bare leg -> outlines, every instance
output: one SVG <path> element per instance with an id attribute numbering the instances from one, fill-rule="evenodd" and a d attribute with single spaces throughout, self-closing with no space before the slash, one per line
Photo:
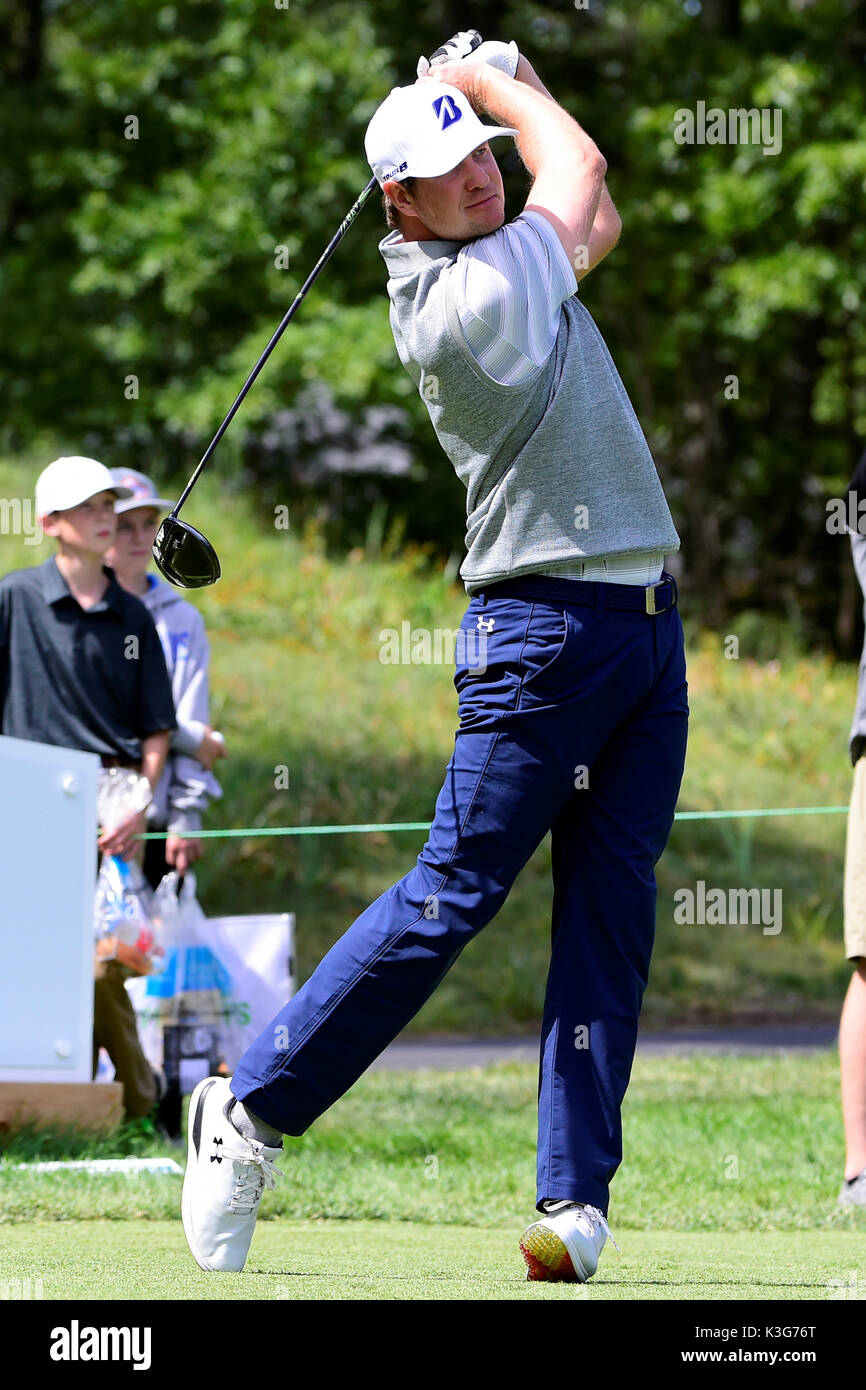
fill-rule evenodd
<path id="1" fill-rule="evenodd" d="M 866 1168 L 866 958 L 861 957 L 857 962 L 846 996 L 840 1021 L 839 1042 L 842 1104 L 846 1143 L 845 1179 L 849 1181 Z"/>

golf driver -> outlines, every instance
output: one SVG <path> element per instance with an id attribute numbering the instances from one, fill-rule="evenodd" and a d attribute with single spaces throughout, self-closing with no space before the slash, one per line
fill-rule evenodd
<path id="1" fill-rule="evenodd" d="M 171 583 L 184 588 L 197 588 L 212 584 L 220 578 L 221 570 L 216 551 L 208 539 L 178 515 L 180 511 L 245 397 L 310 287 L 377 186 L 377 180 L 373 176 L 345 217 L 336 233 L 298 293 L 249 375 L 173 509 L 161 524 L 153 545 L 153 555 L 159 570 Z"/>
<path id="2" fill-rule="evenodd" d="M 222 573 L 215 548 L 204 535 L 178 515 L 245 397 L 310 287 L 377 186 L 375 175 L 366 186 L 343 220 L 338 230 L 300 290 L 248 377 L 226 416 L 206 450 L 174 508 L 161 524 L 153 545 L 153 555 L 159 570 L 171 583 L 184 588 L 199 588 L 215 583 Z M 419 74 L 433 64 L 453 58 L 466 56 L 482 44 L 479 31 L 471 30 L 460 33 L 432 54 L 430 60 L 420 59 Z"/>

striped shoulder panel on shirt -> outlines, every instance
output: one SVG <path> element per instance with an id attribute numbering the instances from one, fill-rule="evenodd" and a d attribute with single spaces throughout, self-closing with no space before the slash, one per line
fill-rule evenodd
<path id="1" fill-rule="evenodd" d="M 518 385 L 529 379 L 548 358 L 555 345 L 563 301 L 577 290 L 577 279 L 553 225 L 541 214 L 530 210 L 493 233 L 467 244 L 459 253 L 451 270 L 452 281 L 450 289 L 468 348 L 487 374 L 503 385 Z"/>

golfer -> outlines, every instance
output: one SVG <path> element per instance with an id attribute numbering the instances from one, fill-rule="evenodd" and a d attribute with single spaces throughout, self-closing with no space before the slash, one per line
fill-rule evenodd
<path id="1" fill-rule="evenodd" d="M 605 187 L 606 161 L 588 135 L 551 97 L 514 45 L 494 44 L 431 69 L 412 86 L 393 90 L 369 123 L 365 148 L 394 228 L 379 245 L 389 272 L 390 318 L 399 357 L 419 388 L 438 438 L 467 490 L 466 558 L 460 570 L 469 598 L 456 649 L 459 726 L 427 842 L 412 869 L 361 914 L 242 1059 L 231 1081 L 209 1078 L 193 1094 L 182 1214 L 188 1243 L 202 1269 L 239 1270 L 245 1263 L 263 1187 L 273 1185 L 283 1135 L 299 1136 L 348 1089 L 419 1010 L 465 947 L 498 913 L 516 877 L 548 831 L 552 834 L 552 950 L 541 1036 L 536 1217 L 520 1240 L 529 1279 L 585 1281 L 594 1274 L 606 1236 L 610 1184 L 622 1157 L 620 1108 L 629 1080 L 654 937 L 656 865 L 670 832 L 685 759 L 688 711 L 683 638 L 675 584 L 662 565 L 680 544 L 645 438 L 601 335 L 577 293 L 578 283 L 614 247 L 621 226 Z M 533 181 L 525 208 L 507 224 L 500 172 L 488 142 L 512 135 Z"/>

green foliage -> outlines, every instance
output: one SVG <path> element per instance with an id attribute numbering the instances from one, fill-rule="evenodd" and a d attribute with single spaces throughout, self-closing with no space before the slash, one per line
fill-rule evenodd
<path id="1" fill-rule="evenodd" d="M 866 116 L 862 95 L 864 38 L 852 0 L 823 0 L 820 5 L 707 0 L 697 15 L 664 0 L 581 9 L 520 1 L 479 0 L 471 19 L 485 34 L 514 36 L 555 95 L 594 136 L 608 159 L 608 183 L 625 225 L 617 249 L 579 288 L 621 371 L 671 498 L 690 587 L 713 624 L 744 607 L 788 613 L 798 606 L 810 639 L 825 634 L 852 655 L 858 638 L 851 585 L 839 584 L 840 549 L 825 532 L 823 498 L 841 492 L 866 438 L 866 319 L 864 315 Z M 54 428 L 65 447 L 185 476 L 281 315 L 370 175 L 362 152 L 365 125 L 390 86 L 411 81 L 417 54 L 435 47 L 456 25 L 451 7 L 436 2 L 420 13 L 392 0 L 294 0 L 286 9 L 253 0 L 189 0 L 183 6 L 11 0 L 0 22 L 0 121 L 4 134 L 0 187 L 3 443 L 17 449 Z M 411 461 L 401 496 L 410 531 L 446 556 L 459 542 L 462 498 L 390 339 L 375 199 L 337 252 L 257 385 L 218 461 L 224 476 L 254 476 L 259 442 L 305 384 L 322 383 L 353 420 L 374 403 L 403 408 Z M 679 145 L 673 136 L 677 111 L 762 108 L 782 116 L 782 149 L 767 155 L 760 143 Z M 527 178 L 513 154 L 502 154 L 510 216 L 520 210 Z M 280 445 L 288 486 L 303 506 L 304 488 Z M 342 503 L 329 496 L 325 510 L 339 522 Z M 124 391 L 129 376 L 138 377 L 138 396 Z"/>

